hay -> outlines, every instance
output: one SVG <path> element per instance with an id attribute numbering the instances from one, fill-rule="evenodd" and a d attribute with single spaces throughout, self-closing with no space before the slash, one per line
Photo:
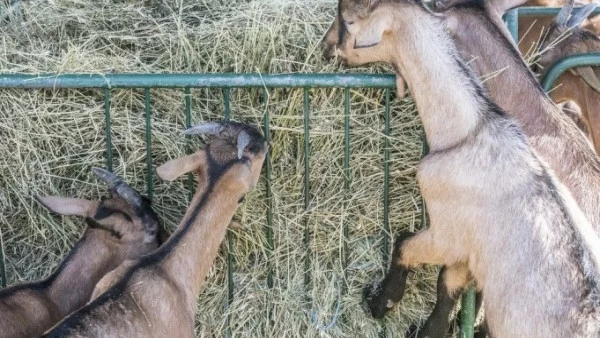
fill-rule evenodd
<path id="1" fill-rule="evenodd" d="M 265 337 L 349 336 L 378 337 L 383 326 L 366 317 L 359 306 L 361 288 L 384 271 L 380 248 L 382 227 L 384 96 L 381 90 L 352 90 L 351 147 L 352 183 L 345 207 L 343 187 L 343 90 L 311 89 L 310 162 L 311 208 L 303 210 L 304 157 L 303 150 L 302 90 L 271 90 L 268 105 L 273 133 L 272 178 L 275 247 L 269 259 L 275 269 L 273 290 L 268 290 L 266 280 L 269 260 L 265 247 L 266 206 L 264 180 L 239 211 L 238 217 L 250 230 L 232 232 L 235 294 L 232 306 L 227 306 L 225 244 L 199 300 L 197 334 L 201 337 L 224 336 L 229 314 L 231 335 Z M 15 19 L 0 24 L 0 71 L 33 73 L 182 72 L 325 72 L 344 71 L 321 61 L 320 39 L 334 16 L 335 0 L 279 0 L 234 2 L 219 0 L 121 0 L 50 0 L 22 2 L 22 21 Z M 90 173 L 90 166 L 104 166 L 105 139 L 102 91 L 94 90 L 1 90 L 0 113 L 0 229 L 7 261 L 9 284 L 41 278 L 51 272 L 81 234 L 83 221 L 49 214 L 34 202 L 32 194 L 53 194 L 97 199 L 107 191 Z M 421 149 L 421 127 L 411 100 L 392 100 L 392 148 L 390 198 L 390 219 L 393 232 L 420 227 L 418 190 L 414 177 Z M 114 169 L 141 191 L 145 191 L 146 165 L 143 94 L 140 90 L 113 90 L 112 109 Z M 155 165 L 185 153 L 187 144 L 178 133 L 184 124 L 184 94 L 177 90 L 152 90 L 152 160 Z M 411 280 L 404 302 L 384 321 L 389 336 L 402 336 L 408 325 L 424 319 L 432 304 L 435 270 L 422 270 Z M 174 228 L 188 203 L 186 180 L 167 183 L 154 178 L 154 205 L 168 227 Z M 233 89 L 232 96 L 233 119 L 257 124 L 262 123 L 263 107 L 259 90 Z M 220 118 L 224 112 L 220 90 L 192 90 L 193 122 Z M 312 307 L 306 303 L 303 236 L 305 224 L 311 229 L 310 266 Z M 341 251 L 343 222 L 350 223 L 348 280 L 344 280 Z M 376 67 L 350 70 L 377 72 L 390 71 Z M 339 295 L 342 285 L 348 289 L 347 294 Z M 271 321 L 267 318 L 266 308 L 271 308 Z M 193 139 L 192 148 L 201 143 Z"/>

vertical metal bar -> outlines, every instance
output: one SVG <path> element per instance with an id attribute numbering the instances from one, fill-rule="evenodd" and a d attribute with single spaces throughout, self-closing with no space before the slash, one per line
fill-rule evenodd
<path id="1" fill-rule="evenodd" d="M 267 285 L 270 290 L 273 286 L 273 267 L 271 263 L 271 254 L 274 249 L 273 232 L 273 214 L 271 176 L 271 164 L 270 153 L 268 151 L 265 159 L 266 165 L 265 171 L 266 171 L 267 213 L 267 224 L 265 229 L 267 244 L 267 252 L 269 256 L 267 258 L 268 263 Z M 263 118 L 265 138 L 269 144 L 271 142 L 270 127 L 270 115 L 268 109 L 268 92 L 266 87 L 263 92 L 263 101 L 265 105 L 264 112 L 264 120 Z"/>
<path id="2" fill-rule="evenodd" d="M 389 88 L 385 90 L 385 113 L 384 111 L 385 127 L 384 158 L 384 171 L 383 204 L 383 231 L 382 252 L 384 264 L 387 266 L 389 262 L 389 242 L 391 231 L 389 220 L 389 187 L 390 165 L 390 150 L 391 146 L 390 137 L 390 90 Z"/>
<path id="3" fill-rule="evenodd" d="M 475 292 L 474 287 L 470 287 L 462 296 L 461 315 L 462 313 L 461 322 L 461 338 L 473 338 L 474 336 L 475 309 Z"/>
<path id="4" fill-rule="evenodd" d="M 0 287 L 4 288 L 5 287 L 7 286 L 7 281 L 5 265 L 5 256 L 3 238 L 1 231 L 0 232 Z"/>
<path id="5" fill-rule="evenodd" d="M 228 88 L 224 88 L 222 89 L 223 93 L 225 107 L 225 111 L 224 114 L 225 120 L 229 121 L 230 119 L 231 112 L 230 111 L 230 89 Z"/>
<path id="6" fill-rule="evenodd" d="M 111 118 L 110 114 L 111 104 L 111 97 L 110 88 L 106 87 L 104 89 L 104 95 L 105 103 L 104 101 L 105 117 L 105 123 L 106 145 L 106 169 L 112 172 L 112 153 L 111 130 Z"/>
<path id="7" fill-rule="evenodd" d="M 348 198 L 349 198 L 351 178 L 350 165 L 350 92 L 349 88 L 345 88 L 344 91 L 344 193 L 346 214 L 349 206 Z M 348 252 L 349 228 L 348 220 L 346 215 L 343 227 L 343 258 L 344 274 L 343 293 L 346 293 L 347 270 L 349 253 Z"/>
<path id="8" fill-rule="evenodd" d="M 421 218 L 420 216 L 421 224 L 421 228 L 425 228 L 427 225 L 426 203 L 425 202 L 422 196 L 421 197 Z M 427 155 L 429 151 L 429 147 L 426 138 L 425 132 L 423 130 L 422 141 L 422 148 L 421 157 L 423 157 Z"/>
<path id="9" fill-rule="evenodd" d="M 518 43 L 518 8 L 514 8 L 514 9 L 508 11 L 505 15 L 505 21 L 508 27 L 508 29 L 515 43 Z"/>
<path id="10" fill-rule="evenodd" d="M 391 143 L 390 138 L 391 128 L 390 103 L 391 91 L 388 87 L 385 91 L 385 108 L 384 112 L 385 126 L 384 132 L 385 136 L 384 147 L 384 164 L 383 211 L 382 247 L 381 248 L 384 266 L 388 266 L 390 259 L 389 251 L 391 230 L 389 219 L 389 187 L 390 165 L 390 159 Z M 385 324 L 382 323 L 382 327 L 379 336 L 383 338 L 387 337 L 387 332 Z"/>
<path id="11" fill-rule="evenodd" d="M 233 233 L 229 232 L 227 234 L 228 247 L 227 245 L 227 309 L 232 304 L 234 296 L 233 265 L 234 265 L 232 252 L 234 243 L 233 240 Z M 225 107 L 224 116 L 225 120 L 229 121 L 231 113 L 230 110 L 230 88 L 223 88 L 222 90 L 224 101 L 224 109 Z M 231 325 L 231 313 L 228 313 L 227 318 L 226 337 L 232 337 L 230 323 Z"/>
<path id="12" fill-rule="evenodd" d="M 270 291 L 272 289 L 274 284 L 273 279 L 273 269 L 272 254 L 274 249 L 273 230 L 273 201 L 271 181 L 271 165 L 270 150 L 266 155 L 265 161 L 266 181 L 267 207 L 267 223 L 265 227 L 266 239 L 266 251 L 267 255 L 266 259 L 267 263 L 267 286 Z M 264 87 L 263 94 L 264 109 L 263 120 L 264 134 L 267 142 L 271 143 L 270 126 L 270 115 L 268 109 L 268 100 L 269 96 L 268 89 Z M 269 303 L 267 306 L 267 323 L 271 323 L 271 316 L 272 310 Z M 268 336 L 266 329 L 262 336 Z"/>
<path id="13" fill-rule="evenodd" d="M 310 266 L 310 258 L 311 254 L 310 245 L 310 236 L 308 211 L 310 204 L 310 167 L 309 163 L 310 149 L 310 144 L 309 123 L 310 119 L 309 112 L 309 87 L 303 87 L 304 107 L 304 152 L 304 168 L 305 172 L 304 187 L 304 207 L 307 215 L 305 219 L 304 239 L 303 240 L 306 251 L 304 266 L 304 281 L 306 293 L 306 300 L 309 305 L 311 301 L 310 290 L 311 279 Z"/>
<path id="14" fill-rule="evenodd" d="M 148 199 L 152 200 L 153 196 L 153 175 L 152 164 L 151 141 L 151 117 L 150 94 L 150 89 L 146 87 L 144 92 L 145 100 L 145 121 L 146 151 L 147 179 L 146 179 Z"/>
<path id="15" fill-rule="evenodd" d="M 187 130 L 191 125 L 191 95 L 190 88 L 186 87 L 184 90 L 185 98 L 185 126 Z M 192 199 L 194 193 L 193 188 L 193 174 L 189 172 L 187 181 L 188 195 L 188 201 Z M 190 155 L 192 151 L 191 149 L 190 138 L 189 134 L 184 137 L 187 139 L 186 146 L 186 153 Z"/>

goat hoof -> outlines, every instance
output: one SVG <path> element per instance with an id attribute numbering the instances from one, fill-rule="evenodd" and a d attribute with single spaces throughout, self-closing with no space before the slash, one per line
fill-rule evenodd
<path id="1" fill-rule="evenodd" d="M 392 301 L 388 299 L 384 299 L 382 290 L 381 281 L 376 281 L 371 284 L 367 285 L 363 290 L 362 301 L 362 307 L 365 312 L 371 316 L 376 319 L 380 319 L 384 317 L 387 312 L 393 305 Z"/>

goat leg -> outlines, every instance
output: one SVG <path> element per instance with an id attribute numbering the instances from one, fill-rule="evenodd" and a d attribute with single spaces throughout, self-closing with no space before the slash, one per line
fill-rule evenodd
<path id="1" fill-rule="evenodd" d="M 394 304 L 398 302 L 402 299 L 407 278 L 410 270 L 398 263 L 401 254 L 400 250 L 402 242 L 414 236 L 414 233 L 407 232 L 398 236 L 395 242 L 389 271 L 381 282 L 377 281 L 365 287 L 363 291 L 363 296 L 362 307 L 365 312 L 378 319 L 383 318 L 387 312 L 392 308 Z"/>
<path id="2" fill-rule="evenodd" d="M 398 236 L 394 244 L 394 248 L 390 269 L 381 283 L 374 283 L 363 290 L 363 309 L 375 318 L 381 318 L 398 302 L 402 299 L 406 283 L 410 270 L 423 264 L 440 265 L 445 265 L 452 262 L 461 261 L 456 257 L 451 257 L 447 254 L 451 252 L 450 248 L 442 247 L 437 247 L 447 244 L 442 241 L 435 241 L 436 230 L 430 227 L 415 234 L 406 232 Z M 468 269 L 466 273 L 468 276 Z"/>
<path id="3" fill-rule="evenodd" d="M 449 267 L 444 266 L 440 271 L 437 283 L 437 296 L 436 303 L 431 313 L 416 336 L 418 338 L 432 338 L 436 337 L 445 338 L 450 326 L 450 315 L 456 304 L 461 292 L 466 284 L 468 276 L 468 270 L 466 266 L 461 264 L 457 264 Z M 413 336 L 413 332 L 409 332 L 406 337 Z"/>

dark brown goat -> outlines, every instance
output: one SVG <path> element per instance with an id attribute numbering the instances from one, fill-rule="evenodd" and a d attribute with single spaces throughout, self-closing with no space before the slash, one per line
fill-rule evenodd
<path id="1" fill-rule="evenodd" d="M 94 173 L 107 182 L 113 193 L 112 198 L 102 201 L 90 201 L 82 199 L 59 197 L 37 197 L 38 202 L 46 208 L 59 214 L 85 217 L 88 226 L 82 237 L 53 274 L 45 280 L 13 286 L 0 291 L 0 337 L 5 338 L 33 337 L 40 335 L 71 313 L 83 306 L 89 301 L 97 282 L 105 275 L 127 259 L 136 259 L 158 247 L 159 221 L 148 200 L 126 184 L 121 178 L 103 169 L 93 168 Z"/>

